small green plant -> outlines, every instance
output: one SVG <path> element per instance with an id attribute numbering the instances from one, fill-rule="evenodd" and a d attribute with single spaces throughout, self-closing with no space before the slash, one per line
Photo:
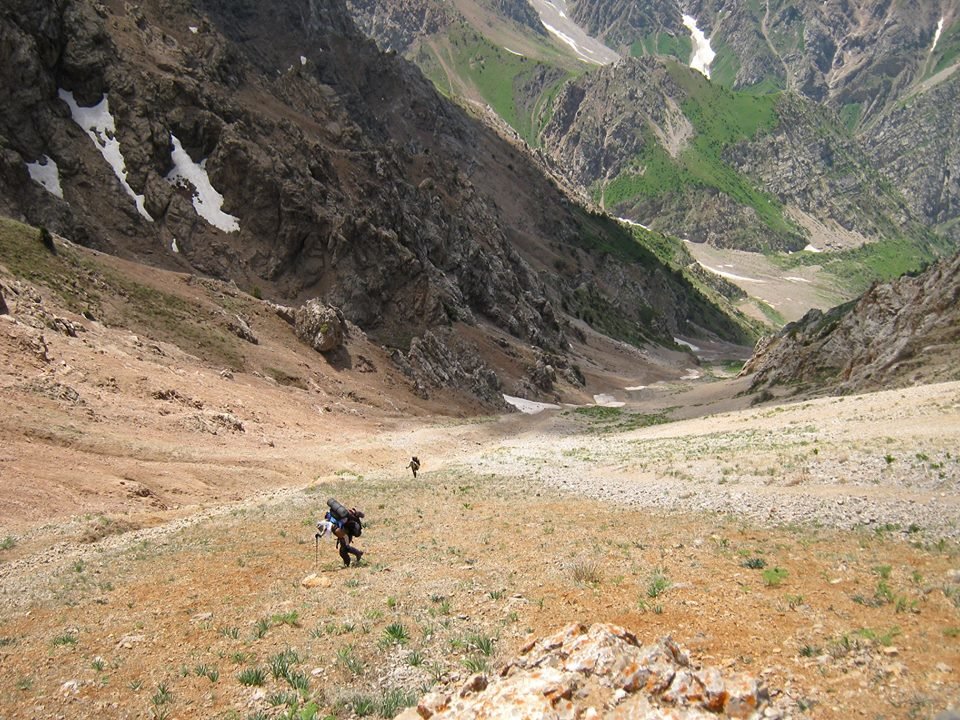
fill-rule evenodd
<path id="1" fill-rule="evenodd" d="M 741 566 L 751 569 L 762 569 L 767 566 L 767 562 L 763 558 L 757 557 L 751 557 L 743 562 Z"/>
<path id="2" fill-rule="evenodd" d="M 157 688 L 151 699 L 151 703 L 155 706 L 163 705 L 172 701 L 172 694 L 165 683 L 159 683 Z"/>
<path id="3" fill-rule="evenodd" d="M 799 652 L 801 656 L 806 657 L 815 657 L 821 655 L 821 648 L 817 646 L 809 644 L 806 644 L 801 647 Z"/>
<path id="4" fill-rule="evenodd" d="M 652 598 L 656 598 L 663 594 L 671 585 L 671 582 L 662 568 L 658 568 L 650 575 L 646 592 L 647 597 Z"/>
<path id="5" fill-rule="evenodd" d="M 209 666 L 205 664 L 199 664 L 194 669 L 194 674 L 199 677 L 207 677 L 212 682 L 216 682 L 219 678 L 219 671 L 214 667 Z"/>
<path id="6" fill-rule="evenodd" d="M 892 570 L 892 566 L 888 565 L 881 565 L 873 568 L 873 572 L 878 575 L 881 579 L 885 580 L 889 579 Z"/>
<path id="7" fill-rule="evenodd" d="M 783 597 L 791 611 L 792 610 L 803 605 L 804 603 L 804 595 L 794 595 L 788 594 Z"/>
<path id="8" fill-rule="evenodd" d="M 140 679 L 136 679 L 129 682 L 128 686 L 132 691 L 137 692 L 143 687 L 143 681 Z"/>
<path id="9" fill-rule="evenodd" d="M 219 630 L 219 634 L 224 637 L 232 639 L 239 639 L 240 632 L 239 628 L 235 627 L 221 627 Z"/>
<path id="10" fill-rule="evenodd" d="M 297 611 L 292 611 L 273 615 L 271 619 L 272 624 L 277 625 L 287 625 L 293 627 L 300 627 L 299 619 L 299 615 Z"/>
<path id="11" fill-rule="evenodd" d="M 98 656 L 93 659 L 91 665 L 92 669 L 98 672 L 102 672 L 105 666 L 105 662 L 102 657 Z"/>
<path id="12" fill-rule="evenodd" d="M 406 659 L 407 664 L 413 667 L 421 667 L 424 662 L 424 656 L 418 651 L 414 650 L 409 653 Z"/>
<path id="13" fill-rule="evenodd" d="M 66 632 L 54 637 L 52 642 L 54 646 L 75 646 L 78 641 L 78 637 L 76 633 L 71 631 Z"/>
<path id="14" fill-rule="evenodd" d="M 387 607 L 390 609 L 395 609 L 397 605 L 397 599 L 393 596 L 388 596 L 386 600 Z"/>
<path id="15" fill-rule="evenodd" d="M 463 664 L 471 673 L 485 673 L 489 670 L 486 658 L 482 656 L 472 655 L 463 659 Z"/>
<path id="16" fill-rule="evenodd" d="M 376 710 L 376 703 L 372 697 L 365 695 L 356 695 L 347 703 L 349 708 L 359 717 L 365 717 L 373 714 Z"/>
<path id="17" fill-rule="evenodd" d="M 264 669 L 260 667 L 248 667 L 237 674 L 237 679 L 242 685 L 259 687 L 264 684 L 266 677 L 266 673 Z"/>
<path id="18" fill-rule="evenodd" d="M 285 678 L 288 684 L 295 690 L 299 692 L 305 698 L 309 693 L 309 680 L 306 674 L 301 671 L 290 670 L 287 674 Z"/>
<path id="19" fill-rule="evenodd" d="M 259 618 L 254 627 L 254 636 L 257 640 L 263 638 L 266 634 L 270 627 L 270 620 L 266 618 Z"/>
<path id="20" fill-rule="evenodd" d="M 467 636 L 464 640 L 464 645 L 470 649 L 488 657 L 492 655 L 494 651 L 494 642 L 491 637 L 477 634 Z"/>
<path id="21" fill-rule="evenodd" d="M 379 700 L 378 705 L 378 714 L 384 718 L 393 718 L 402 710 L 415 704 L 420 694 L 415 691 L 407 691 L 400 688 L 392 688 L 385 691 Z"/>
<path id="22" fill-rule="evenodd" d="M 501 600 L 505 595 L 505 590 L 493 590 L 488 593 L 489 597 L 494 600 Z"/>
<path id="23" fill-rule="evenodd" d="M 885 462 L 889 465 L 895 462 L 896 458 L 893 456 L 889 454 L 885 454 L 884 457 Z"/>
<path id="24" fill-rule="evenodd" d="M 14 537 L 10 535 L 6 535 L 0 543 L 0 550 L 9 550 L 16 546 L 16 541 Z"/>
<path id="25" fill-rule="evenodd" d="M 767 587 L 776 587 L 780 585 L 783 580 L 787 578 L 788 574 L 788 570 L 777 567 L 765 569 L 761 575 L 765 584 Z"/>
<path id="26" fill-rule="evenodd" d="M 404 644 L 410 639 L 407 631 L 403 624 L 395 621 L 384 628 L 384 641 L 388 644 Z"/>
<path id="27" fill-rule="evenodd" d="M 362 675 L 364 670 L 364 664 L 360 658 L 355 655 L 353 645 L 349 644 L 337 650 L 337 662 L 345 668 L 354 676 Z"/>
<path id="28" fill-rule="evenodd" d="M 19 679 L 16 683 L 16 687 L 18 690 L 25 691 L 32 689 L 33 685 L 33 679 L 29 677 L 24 677 Z"/>

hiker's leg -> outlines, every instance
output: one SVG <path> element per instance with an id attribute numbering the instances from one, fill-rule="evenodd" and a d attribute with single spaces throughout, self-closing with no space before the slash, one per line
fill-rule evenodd
<path id="1" fill-rule="evenodd" d="M 348 549 L 350 547 L 343 542 L 338 542 L 338 548 L 339 554 L 345 566 L 350 566 L 351 561 Z"/>

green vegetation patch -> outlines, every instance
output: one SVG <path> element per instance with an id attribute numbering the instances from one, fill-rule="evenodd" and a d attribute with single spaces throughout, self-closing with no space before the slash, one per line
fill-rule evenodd
<path id="1" fill-rule="evenodd" d="M 668 32 L 661 32 L 657 33 L 649 33 L 631 44 L 631 55 L 635 57 L 648 55 L 671 56 L 683 62 L 688 62 L 692 54 L 692 38 L 687 34 L 676 35 Z"/>
<path id="2" fill-rule="evenodd" d="M 558 67 L 514 53 L 492 43 L 482 35 L 467 28 L 457 28 L 447 35 L 448 45 L 442 50 L 445 62 L 430 57 L 424 48 L 415 55 L 416 62 L 439 88 L 451 91 L 451 81 L 444 66 L 451 70 L 457 77 L 472 84 L 491 107 L 502 118 L 530 144 L 535 145 L 540 132 L 552 112 L 552 101 L 562 84 L 575 74 Z"/>
<path id="3" fill-rule="evenodd" d="M 773 129 L 779 121 L 777 110 L 778 93 L 765 94 L 729 90 L 711 82 L 699 73 L 675 63 L 668 63 L 671 75 L 687 94 L 681 108 L 695 129 L 695 138 L 679 157 L 674 158 L 657 142 L 651 131 L 647 131 L 643 150 L 630 166 L 603 188 L 603 199 L 607 207 L 620 206 L 639 196 L 660 197 L 671 194 L 683 194 L 691 187 L 711 188 L 725 194 L 740 204 L 754 209 L 764 224 L 780 237 L 800 235 L 799 229 L 785 217 L 780 203 L 772 196 L 759 189 L 747 178 L 737 172 L 722 159 L 723 151 L 739 142 L 747 141 Z"/>
<path id="4" fill-rule="evenodd" d="M 956 63 L 960 54 L 960 21 L 956 21 L 950 26 L 943 29 L 934 52 L 937 59 L 935 64 L 932 69 L 930 74 L 934 74 Z"/>
<path id="5" fill-rule="evenodd" d="M 618 407 L 594 406 L 584 406 L 576 408 L 572 412 L 575 417 L 586 419 L 590 424 L 590 431 L 604 433 L 625 432 L 645 427 L 673 422 L 669 415 L 669 409 L 654 413 L 637 413 L 626 411 Z"/>

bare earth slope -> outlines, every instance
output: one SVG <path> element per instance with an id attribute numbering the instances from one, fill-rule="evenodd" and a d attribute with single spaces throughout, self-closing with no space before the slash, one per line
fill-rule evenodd
<path id="1" fill-rule="evenodd" d="M 794 404 L 752 406 L 748 379 L 722 380 L 717 367 L 686 373 L 682 359 L 638 378 L 635 353 L 606 368 L 590 364 L 589 387 L 620 382 L 624 408 L 593 406 L 526 415 L 453 419 L 454 397 L 423 401 L 360 334 L 350 338 L 347 361 L 335 362 L 296 344 L 287 326 L 262 304 L 228 286 L 187 275 L 161 282 L 149 306 L 139 304 L 156 274 L 115 259 L 97 257 L 125 279 L 126 298 L 112 295 L 117 278 L 91 264 L 66 287 L 102 292 L 95 320 L 74 312 L 43 286 L 3 274 L 5 313 L 0 324 L 0 718 L 263 718 L 295 711 L 297 717 L 393 716 L 428 688 L 456 688 L 474 672 L 494 672 L 530 638 L 549 634 L 572 622 L 619 624 L 648 644 L 670 633 L 702 663 L 760 678 L 770 690 L 769 717 L 927 717 L 956 706 L 960 691 L 960 493 L 960 383 L 950 383 Z M 357 543 L 366 553 L 360 566 L 343 570 L 329 539 L 315 545 L 314 525 L 330 495 L 366 510 L 367 526 Z M 261 342 L 227 341 L 225 308 L 246 316 Z M 248 371 L 224 372 L 224 357 L 243 352 Z M 413 453 L 425 463 L 416 481 L 404 466 Z M 163 324 L 181 301 L 193 310 Z"/>

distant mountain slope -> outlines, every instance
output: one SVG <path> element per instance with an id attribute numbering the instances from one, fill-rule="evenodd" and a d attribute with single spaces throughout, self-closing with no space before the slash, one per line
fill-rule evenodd
<path id="1" fill-rule="evenodd" d="M 917 276 L 905 276 L 893 282 L 876 285 L 857 300 L 825 312 L 813 311 L 799 321 L 785 326 L 778 336 L 763 342 L 743 371 L 753 374 L 752 390 L 777 386 L 792 386 L 801 391 L 855 392 L 923 383 L 960 379 L 960 258 L 959 254 L 935 264 Z"/>
<path id="2" fill-rule="evenodd" d="M 337 306 L 376 341 L 405 355 L 429 332 L 488 326 L 513 336 L 529 361 L 531 346 L 549 354 L 569 352 L 573 320 L 586 318 L 624 340 L 673 344 L 673 336 L 712 332 L 743 341 L 752 332 L 614 223 L 603 224 L 572 205 L 521 148 L 508 143 L 439 95 L 415 68 L 360 37 L 341 0 L 168 3 L 133 7 L 121 2 L 21 2 L 6 5 L 0 16 L 4 50 L 0 104 L 0 210 L 98 249 L 158 265 L 231 279 L 255 295 L 294 301 L 316 296 Z M 517 348 L 491 342 L 494 367 L 517 367 Z M 472 361 L 478 354 L 472 345 L 452 339 L 447 345 Z"/>

